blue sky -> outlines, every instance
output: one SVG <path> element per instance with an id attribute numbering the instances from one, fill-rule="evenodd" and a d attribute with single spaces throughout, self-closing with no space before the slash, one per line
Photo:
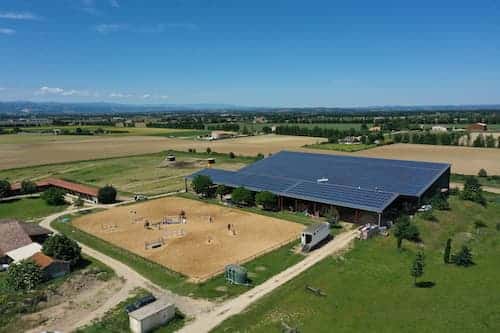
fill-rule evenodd
<path id="1" fill-rule="evenodd" d="M 239 0 L 173 0 L 151 1 L 99 0 L 54 0 L 50 1 L 0 0 L 0 100 L 21 100 L 82 102 L 105 101 L 123 103 L 222 103 L 257 106 L 346 106 L 454 104 L 487 104 L 500 103 L 500 0 L 349 1 Z"/>

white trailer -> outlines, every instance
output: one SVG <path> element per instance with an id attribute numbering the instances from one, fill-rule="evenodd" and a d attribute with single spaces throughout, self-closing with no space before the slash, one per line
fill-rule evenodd
<path id="1" fill-rule="evenodd" d="M 301 238 L 302 251 L 307 252 L 311 250 L 321 242 L 328 238 L 330 235 L 330 227 L 329 223 L 325 222 L 323 223 L 319 223 L 311 225 L 305 229 L 302 233 Z"/>

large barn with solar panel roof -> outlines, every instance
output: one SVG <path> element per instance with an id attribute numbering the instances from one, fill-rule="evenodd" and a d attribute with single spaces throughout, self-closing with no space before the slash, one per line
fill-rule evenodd
<path id="1" fill-rule="evenodd" d="M 252 164 L 237 171 L 229 171 L 212 168 L 203 169 L 187 178 L 192 179 L 197 175 L 208 175 L 214 184 L 227 186 L 232 188 L 243 187 L 255 192 L 268 191 L 278 196 L 278 208 L 296 211 L 306 211 L 314 215 L 322 216 L 335 212 L 343 220 L 358 223 L 384 223 L 395 212 L 401 209 L 413 209 L 419 206 L 424 198 L 429 197 L 437 192 L 445 192 L 449 189 L 450 171 L 450 164 L 335 155 L 282 151 Z"/>

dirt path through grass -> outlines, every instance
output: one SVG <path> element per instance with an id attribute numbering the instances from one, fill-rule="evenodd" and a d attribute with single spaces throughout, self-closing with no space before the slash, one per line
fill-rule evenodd
<path id="1" fill-rule="evenodd" d="M 291 280 L 310 268 L 328 256 L 346 249 L 349 245 L 359 234 L 358 230 L 352 230 L 340 234 L 327 244 L 309 254 L 308 257 L 297 264 L 274 276 L 262 284 L 252 289 L 238 297 L 228 301 L 214 308 L 212 311 L 199 314 L 195 319 L 182 328 L 179 332 L 188 333 L 193 333 L 208 332 L 220 324 L 226 319 L 243 311 L 250 305 L 277 288 Z"/>

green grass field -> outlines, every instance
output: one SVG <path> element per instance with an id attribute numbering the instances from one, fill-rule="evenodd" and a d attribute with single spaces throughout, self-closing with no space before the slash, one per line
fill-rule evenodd
<path id="1" fill-rule="evenodd" d="M 90 125 L 85 125 L 83 126 L 52 126 L 32 127 L 22 128 L 22 132 L 37 133 L 53 133 L 53 129 L 66 130 L 74 134 L 78 127 L 84 131 L 94 132 L 99 129 L 103 131 L 104 133 L 94 135 L 115 136 L 157 136 L 186 137 L 200 135 L 209 131 L 189 129 L 154 128 L 119 127 Z"/>
<path id="2" fill-rule="evenodd" d="M 38 311 L 43 304 L 39 304 L 44 298 L 48 290 L 56 290 L 63 283 L 69 279 L 75 274 L 80 274 L 83 270 L 87 271 L 92 270 L 95 274 L 99 273 L 101 279 L 107 280 L 112 278 L 115 274 L 113 270 L 106 266 L 102 263 L 92 258 L 84 256 L 80 263 L 77 267 L 73 268 L 73 272 L 69 275 L 46 282 L 37 287 L 36 289 L 29 292 L 18 292 L 10 290 L 5 282 L 7 273 L 4 272 L 0 273 L 0 333 L 21 332 L 26 330 L 25 325 L 29 325 L 29 321 L 27 322 L 21 320 L 22 314 L 32 313 Z"/>
<path id="3" fill-rule="evenodd" d="M 128 315 L 124 310 L 125 306 L 133 303 L 142 297 L 151 294 L 142 289 L 136 289 L 130 297 L 105 314 L 101 319 L 76 331 L 78 333 L 99 333 L 103 332 L 110 333 L 116 333 L 129 332 L 129 320 Z M 184 324 L 185 318 L 183 314 L 178 312 L 174 318 L 165 325 L 150 332 L 153 333 L 168 333 L 178 331 Z"/>
<path id="4" fill-rule="evenodd" d="M 322 144 L 315 144 L 303 146 L 306 148 L 318 149 L 323 150 L 329 150 L 345 152 L 354 152 L 373 148 L 377 146 L 378 145 L 372 144 L 339 144 L 329 143 L 326 143 Z"/>
<path id="5" fill-rule="evenodd" d="M 51 206 L 47 204 L 44 200 L 38 197 L 31 198 L 16 199 L 8 201 L 0 201 L 0 219 L 9 218 L 23 220 L 29 220 L 41 218 L 64 210 L 68 205 L 56 206 Z"/>
<path id="6" fill-rule="evenodd" d="M 230 285 L 226 283 L 222 274 L 202 283 L 196 284 L 188 282 L 186 278 L 180 274 L 169 270 L 161 265 L 157 264 L 109 243 L 72 226 L 70 222 L 64 222 L 57 220 L 52 223 L 52 226 L 61 232 L 76 240 L 124 263 L 148 279 L 162 287 L 167 288 L 179 294 L 202 298 L 221 300 L 238 295 L 246 291 L 249 287 Z M 257 285 L 263 282 L 272 276 L 303 259 L 303 255 L 294 253 L 290 250 L 298 243 L 293 242 L 278 249 L 263 255 L 243 265 L 249 271 L 253 285 Z M 71 219 L 80 216 L 77 214 L 69 217 Z"/>
<path id="7" fill-rule="evenodd" d="M 0 135 L 0 144 L 26 144 L 46 142 L 82 140 L 97 137 L 144 136 L 157 136 L 192 140 L 201 135 L 205 135 L 210 132 L 204 130 L 184 129 L 152 128 L 122 128 L 107 126 L 50 126 L 48 127 L 34 127 L 22 128 L 23 132 L 16 134 L 8 134 Z M 106 132 L 90 135 L 75 135 L 76 127 L 84 130 L 92 132 L 99 128 Z M 71 134 L 65 135 L 53 135 L 53 129 L 67 130 Z"/>
<path id="8" fill-rule="evenodd" d="M 500 330 L 500 266 L 498 260 L 500 256 L 500 232 L 496 226 L 500 221 L 500 196 L 488 196 L 489 202 L 486 208 L 470 202 L 464 202 L 455 197 L 450 198 L 451 212 L 434 212 L 440 222 L 429 222 L 417 217 L 416 222 L 420 229 L 423 242 L 420 246 L 404 241 L 402 251 L 396 250 L 396 241 L 392 236 L 385 238 L 380 237 L 367 241 L 357 241 L 353 250 L 341 257 L 327 259 L 256 303 L 243 313 L 231 318 L 218 327 L 214 332 L 280 332 L 282 321 L 302 332 L 495 332 Z M 472 249 L 476 265 L 468 268 L 443 263 L 443 248 L 448 237 L 453 239 L 452 247 L 455 252 L 461 244 L 467 243 Z M 426 261 L 425 274 L 420 280 L 436 283 L 433 288 L 418 288 L 413 285 L 413 280 L 409 273 L 412 260 L 419 249 L 425 252 Z M 328 296 L 319 297 L 305 290 L 306 285 L 322 289 Z M 479 218 L 488 226 L 476 231 L 472 223 Z"/>
<path id="9" fill-rule="evenodd" d="M 14 169 L 0 171 L 0 179 L 7 179 L 12 183 L 26 179 L 38 180 L 50 177 L 57 177 L 98 187 L 110 184 L 114 186 L 123 194 L 141 193 L 151 195 L 184 189 L 184 177 L 197 171 L 206 166 L 203 160 L 210 156 L 216 158 L 217 168 L 236 170 L 256 160 L 251 157 L 237 157 L 232 159 L 226 154 L 213 153 L 209 155 L 204 153 L 173 152 L 176 156 L 178 162 L 186 162 L 184 165 L 161 167 L 167 152 L 143 155 L 64 163 Z"/>

